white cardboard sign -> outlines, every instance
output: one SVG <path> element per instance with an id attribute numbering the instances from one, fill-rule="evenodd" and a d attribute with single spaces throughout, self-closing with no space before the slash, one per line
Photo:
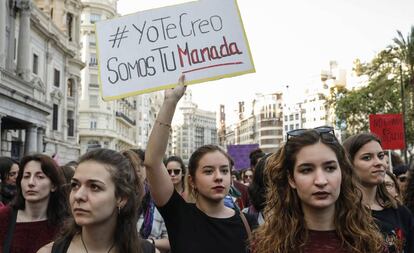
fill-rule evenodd
<path id="1" fill-rule="evenodd" d="M 236 0 L 201 0 L 183 4 L 144 11 L 114 19 L 102 21 L 96 24 L 96 33 L 98 45 L 98 61 L 100 85 L 102 97 L 106 101 L 168 88 L 176 85 L 180 74 L 184 72 L 188 84 L 196 83 L 255 72 L 254 65 L 238 8 Z"/>

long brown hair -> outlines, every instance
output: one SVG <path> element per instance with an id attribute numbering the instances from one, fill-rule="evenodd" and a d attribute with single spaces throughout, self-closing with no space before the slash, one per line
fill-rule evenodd
<path id="1" fill-rule="evenodd" d="M 136 226 L 138 218 L 138 214 L 137 211 L 139 207 L 143 188 L 129 159 L 116 151 L 108 149 L 97 149 L 84 154 L 79 160 L 79 164 L 88 161 L 94 161 L 103 164 L 110 174 L 115 186 L 115 197 L 126 197 L 127 201 L 124 207 L 120 209 L 114 234 L 114 242 L 119 252 L 141 253 L 142 251 L 140 238 L 139 238 Z M 67 220 L 66 225 L 58 241 L 60 241 L 66 238 L 72 238 L 81 232 L 82 227 L 76 224 L 76 223 L 72 216 L 71 218 Z"/>
<path id="2" fill-rule="evenodd" d="M 381 146 L 381 140 L 375 135 L 371 133 L 362 133 L 351 136 L 344 141 L 343 145 L 352 164 L 354 163 L 355 156 L 358 151 L 366 144 L 372 141 L 378 142 Z M 396 199 L 390 194 L 386 188 L 384 183 L 380 183 L 382 184 L 377 185 L 377 189 L 375 199 L 383 208 L 387 208 L 391 207 L 396 209 L 398 206 Z"/>
<path id="3" fill-rule="evenodd" d="M 313 130 L 309 130 L 298 136 L 290 137 L 286 144 L 270 157 L 266 167 L 265 174 L 267 181 L 267 187 L 266 206 L 264 210 L 265 223 L 253 233 L 252 250 L 258 253 L 293 253 L 302 252 L 308 240 L 308 232 L 301 205 L 301 201 L 296 192 L 289 184 L 289 178 L 292 177 L 297 153 L 304 147 L 321 142 L 335 152 L 338 160 L 342 175 L 340 194 L 335 204 L 334 224 L 336 232 L 342 244 L 348 251 L 361 253 L 379 252 L 383 249 L 382 238 L 373 220 L 366 207 L 362 203 L 362 193 L 356 185 L 357 183 L 350 164 L 345 155 L 345 151 L 332 134 L 320 134 Z"/>

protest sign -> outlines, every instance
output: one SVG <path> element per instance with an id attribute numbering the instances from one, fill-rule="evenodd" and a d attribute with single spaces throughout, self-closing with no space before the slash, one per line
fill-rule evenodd
<path id="1" fill-rule="evenodd" d="M 228 145 L 227 148 L 227 152 L 232 158 L 234 162 L 234 166 L 236 170 L 240 170 L 250 168 L 250 160 L 249 156 L 252 151 L 258 148 L 259 148 L 259 144 L 239 144 L 235 145 Z"/>
<path id="2" fill-rule="evenodd" d="M 403 118 L 401 114 L 369 114 L 370 128 L 371 132 L 376 134 L 381 140 L 382 147 L 385 149 L 405 149 L 404 127 Z"/>
<path id="3" fill-rule="evenodd" d="M 185 73 L 187 84 L 191 84 L 254 72 L 254 65 L 236 1 L 232 0 L 202 0 L 145 11 L 96 23 L 96 31 L 98 51 L 98 62 L 101 93 L 104 100 L 110 100 L 159 90 L 175 86 L 181 73 Z"/>

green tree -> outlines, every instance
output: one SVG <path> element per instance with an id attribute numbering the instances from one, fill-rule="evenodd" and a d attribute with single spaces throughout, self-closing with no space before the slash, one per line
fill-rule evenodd
<path id="1" fill-rule="evenodd" d="M 414 26 L 413 26 L 409 35 L 405 39 L 400 31 L 397 31 L 398 37 L 393 39 L 393 44 L 379 53 L 371 62 L 363 63 L 359 60 L 354 61 L 354 72 L 358 75 L 366 77 L 367 82 L 363 87 L 351 90 L 343 88 L 336 88 L 331 91 L 331 99 L 327 102 L 335 108 L 335 112 L 338 120 L 337 125 L 346 130 L 345 135 L 351 135 L 363 131 L 368 131 L 369 127 L 369 114 L 390 113 L 401 113 L 402 109 L 401 90 L 401 81 L 406 89 L 406 98 L 412 98 L 406 100 L 406 116 L 407 144 L 412 146 L 414 142 L 414 131 L 413 127 L 414 111 Z"/>

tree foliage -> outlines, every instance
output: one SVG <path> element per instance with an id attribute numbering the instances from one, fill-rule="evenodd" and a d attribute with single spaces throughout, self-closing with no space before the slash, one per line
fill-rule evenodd
<path id="1" fill-rule="evenodd" d="M 412 26 L 410 34 L 405 38 L 400 31 L 397 31 L 398 36 L 393 39 L 393 43 L 388 47 L 380 52 L 371 62 L 363 63 L 357 59 L 354 63 L 354 72 L 358 75 L 366 78 L 367 82 L 363 87 L 350 90 L 343 88 L 333 88 L 331 91 L 331 98 L 328 102 L 335 110 L 337 117 L 337 122 L 338 127 L 345 130 L 345 136 L 350 135 L 369 130 L 369 114 L 402 113 L 401 84 L 403 84 L 405 90 L 406 120 L 407 144 L 412 146 L 414 142 L 414 131 L 413 127 L 414 113 L 414 26 Z"/>

